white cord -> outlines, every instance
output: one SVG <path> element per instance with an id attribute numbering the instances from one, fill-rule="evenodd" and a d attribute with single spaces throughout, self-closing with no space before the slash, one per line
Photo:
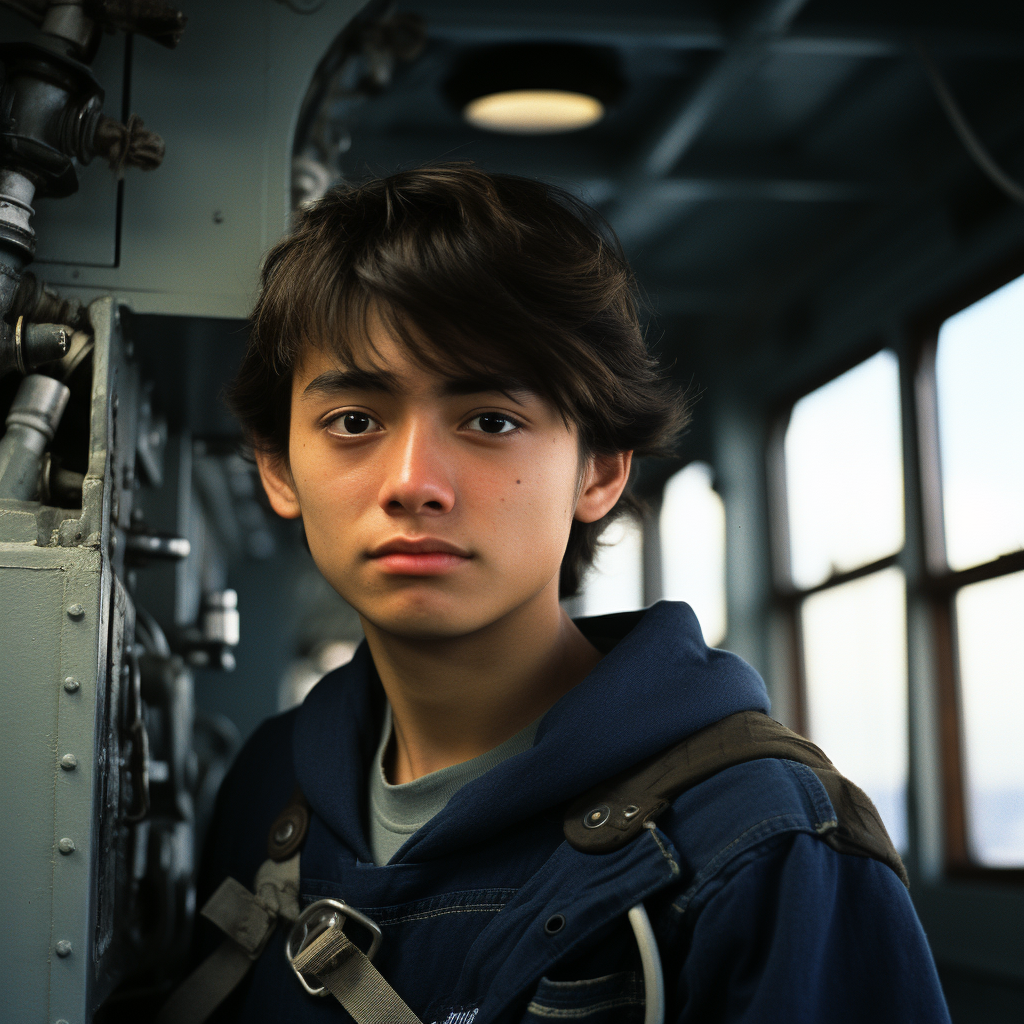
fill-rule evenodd
<path id="1" fill-rule="evenodd" d="M 628 920 L 634 932 L 638 946 L 643 970 L 645 997 L 645 1009 L 644 1024 L 664 1024 L 665 1014 L 664 987 L 662 967 L 654 932 L 642 901 L 628 911 Z"/>

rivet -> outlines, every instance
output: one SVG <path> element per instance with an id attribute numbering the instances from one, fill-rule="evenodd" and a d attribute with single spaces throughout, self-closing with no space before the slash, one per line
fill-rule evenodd
<path id="1" fill-rule="evenodd" d="M 68 617 L 74 620 L 79 620 L 84 616 L 85 612 L 84 608 L 81 604 L 76 602 L 68 606 L 66 610 Z"/>
<path id="2" fill-rule="evenodd" d="M 80 687 L 80 684 L 78 680 L 72 676 L 69 676 L 64 679 L 63 686 L 64 690 L 68 693 L 76 693 Z"/>
<path id="3" fill-rule="evenodd" d="M 640 809 L 636 804 L 630 804 L 624 808 L 623 813 L 624 817 L 628 820 L 634 817 L 639 813 Z"/>
<path id="4" fill-rule="evenodd" d="M 606 805 L 601 805 L 590 810 L 584 815 L 583 822 L 584 826 L 588 828 L 596 828 L 604 824 L 608 819 L 610 815 L 610 808 Z"/>
<path id="5" fill-rule="evenodd" d="M 61 768 L 67 771 L 71 771 L 77 768 L 77 758 L 71 753 L 67 753 L 61 757 L 60 762 Z"/>
<path id="6" fill-rule="evenodd" d="M 274 837 L 275 844 L 282 845 L 288 842 L 295 832 L 295 824 L 290 820 L 286 820 L 275 830 Z"/>
<path id="7" fill-rule="evenodd" d="M 70 941 L 61 939 L 55 945 L 55 952 L 59 957 L 64 958 L 70 955 L 72 951 L 72 946 Z"/>
<path id="8" fill-rule="evenodd" d="M 69 855 L 75 851 L 76 847 L 74 842 L 71 838 L 65 837 L 59 840 L 58 847 L 60 853 L 64 855 Z"/>
<path id="9" fill-rule="evenodd" d="M 549 917 L 544 926 L 545 933 L 550 936 L 559 933 L 565 925 L 565 917 L 560 914 L 556 914 Z"/>
<path id="10" fill-rule="evenodd" d="M 69 1024 L 68 1020 L 63 1019 L 59 1019 L 54 1023 L 57 1024 Z"/>

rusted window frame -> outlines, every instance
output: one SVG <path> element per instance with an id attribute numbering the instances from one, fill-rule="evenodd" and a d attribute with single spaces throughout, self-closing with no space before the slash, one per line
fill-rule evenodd
<path id="1" fill-rule="evenodd" d="M 1024 274 L 1024 254 L 1020 254 L 928 312 L 911 327 L 911 336 L 916 342 L 915 396 L 921 482 L 921 528 L 925 547 L 924 572 L 920 587 L 929 609 L 934 645 L 936 694 L 938 702 L 939 747 L 942 767 L 943 841 L 946 876 L 953 878 L 1024 884 L 1024 867 L 1004 868 L 981 865 L 972 859 L 968 839 L 968 812 L 955 606 L 957 592 L 965 586 L 1024 570 L 1024 549 L 959 571 L 950 570 L 946 559 L 935 369 L 939 331 L 947 319 Z"/>

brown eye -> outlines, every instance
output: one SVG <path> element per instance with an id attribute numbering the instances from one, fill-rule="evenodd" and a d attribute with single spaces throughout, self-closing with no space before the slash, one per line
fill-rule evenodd
<path id="1" fill-rule="evenodd" d="M 330 432 L 340 436 L 357 436 L 363 434 L 375 432 L 380 429 L 380 424 L 368 414 L 358 411 L 351 411 L 339 415 L 329 423 L 328 427 Z"/>
<path id="2" fill-rule="evenodd" d="M 482 432 L 494 434 L 508 433 L 522 425 L 507 415 L 495 413 L 487 413 L 476 416 L 469 423 L 478 425 L 478 429 Z"/>

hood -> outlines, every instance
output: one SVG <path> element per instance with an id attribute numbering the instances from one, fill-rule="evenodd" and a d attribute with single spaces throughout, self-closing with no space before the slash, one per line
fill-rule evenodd
<path id="1" fill-rule="evenodd" d="M 706 647 L 695 615 L 686 603 L 662 601 L 643 611 L 576 620 L 581 631 L 605 655 L 595 669 L 545 713 L 531 749 L 506 760 L 458 791 L 441 812 L 410 838 L 396 857 L 398 861 L 435 859 L 571 800 L 591 787 L 726 716 L 744 710 L 770 710 L 765 686 L 757 672 L 734 654 Z M 368 769 L 376 749 L 384 703 L 383 690 L 364 641 L 349 664 L 323 678 L 306 699 L 295 718 L 294 751 L 297 780 L 314 811 L 363 861 L 372 862 L 364 827 Z"/>

